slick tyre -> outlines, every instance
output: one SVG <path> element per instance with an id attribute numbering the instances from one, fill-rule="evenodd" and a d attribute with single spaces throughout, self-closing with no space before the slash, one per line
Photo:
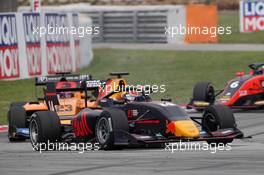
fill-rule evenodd
<path id="1" fill-rule="evenodd" d="M 203 116 L 202 123 L 202 125 L 203 129 L 208 131 L 211 132 L 217 131 L 219 129 L 233 128 L 234 129 L 236 128 L 236 124 L 235 119 L 233 113 L 229 107 L 221 105 L 213 105 L 205 109 Z M 233 141 L 233 139 L 220 139 L 218 140 L 209 140 L 208 142 L 209 144 L 214 143 L 218 144 L 221 143 L 225 144 L 229 143 Z"/>
<path id="2" fill-rule="evenodd" d="M 26 126 L 26 112 L 23 106 L 12 106 L 12 104 L 8 112 L 8 137 L 10 142 L 23 141 L 27 140 L 26 139 L 25 137 L 21 136 L 17 136 L 16 133 L 16 128 L 25 128 Z"/>
<path id="3" fill-rule="evenodd" d="M 30 140 L 33 147 L 36 151 L 43 150 L 55 150 L 56 148 L 54 143 L 59 142 L 61 139 L 61 130 L 60 121 L 58 116 L 55 112 L 51 111 L 39 111 L 32 114 L 29 125 Z M 47 143 L 51 143 L 50 145 Z"/>
<path id="4" fill-rule="evenodd" d="M 215 98 L 215 93 L 213 85 L 209 82 L 199 82 L 194 86 L 193 93 L 193 101 L 200 101 L 207 102 L 211 104 L 214 102 Z"/>
<path id="5" fill-rule="evenodd" d="M 97 120 L 95 129 L 96 139 L 96 140 L 99 144 L 101 149 L 108 150 L 121 149 L 125 146 L 121 145 L 116 145 L 115 142 L 115 132 L 128 132 L 128 123 L 127 118 L 124 112 L 118 109 L 108 109 L 104 111 L 103 111 Z"/>

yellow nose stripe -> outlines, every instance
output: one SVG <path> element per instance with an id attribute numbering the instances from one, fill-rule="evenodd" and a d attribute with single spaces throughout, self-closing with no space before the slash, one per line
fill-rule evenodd
<path id="1" fill-rule="evenodd" d="M 180 120 L 182 121 L 177 121 L 171 122 L 168 126 L 168 130 L 176 136 L 179 137 L 183 137 L 196 138 L 200 136 L 200 134 L 199 130 L 196 126 L 192 120 Z"/>

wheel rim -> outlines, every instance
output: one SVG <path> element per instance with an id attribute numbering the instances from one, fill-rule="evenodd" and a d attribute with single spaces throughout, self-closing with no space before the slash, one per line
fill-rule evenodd
<path id="1" fill-rule="evenodd" d="M 218 124 L 215 117 L 212 113 L 206 113 L 204 117 L 204 126 L 208 129 L 210 130 L 208 131 L 216 131 L 218 128 Z"/>
<path id="2" fill-rule="evenodd" d="M 33 144 L 36 144 L 38 140 L 38 126 L 35 120 L 32 120 L 30 123 L 30 138 Z"/>
<path id="3" fill-rule="evenodd" d="M 98 123 L 97 129 L 97 133 L 98 141 L 101 143 L 105 143 L 107 140 L 109 136 L 110 132 L 108 120 L 105 118 L 101 118 Z"/>
<path id="4" fill-rule="evenodd" d="M 209 102 L 212 102 L 214 99 L 214 88 L 211 86 L 209 86 L 207 90 L 208 91 L 207 94 L 207 98 Z"/>

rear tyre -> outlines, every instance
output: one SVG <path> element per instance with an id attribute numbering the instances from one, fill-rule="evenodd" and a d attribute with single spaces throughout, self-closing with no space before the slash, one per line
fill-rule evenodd
<path id="1" fill-rule="evenodd" d="M 207 82 L 199 82 L 194 86 L 193 93 L 193 101 L 198 101 L 207 102 L 211 104 L 213 104 L 215 100 L 215 93 L 214 88 L 212 84 L 213 83 Z"/>
<path id="2" fill-rule="evenodd" d="M 23 141 L 27 140 L 26 139 L 26 138 L 22 136 L 18 136 L 16 133 L 16 128 L 25 128 L 26 126 L 26 112 L 22 104 L 21 106 L 17 105 L 13 105 L 13 107 L 11 103 L 11 106 L 8 112 L 8 137 L 10 142 Z"/>
<path id="3" fill-rule="evenodd" d="M 97 120 L 95 130 L 96 136 L 96 140 L 100 145 L 101 149 L 108 150 L 121 149 L 125 146 L 123 145 L 115 145 L 115 132 L 128 132 L 128 123 L 127 118 L 124 112 L 118 109 L 108 109 L 104 111 L 103 111 Z"/>
<path id="4" fill-rule="evenodd" d="M 208 130 L 206 131 L 212 132 L 216 131 L 219 129 L 233 128 L 234 129 L 236 128 L 236 124 L 235 119 L 233 113 L 230 108 L 226 107 L 228 106 L 218 105 L 212 105 L 205 110 L 203 115 L 202 124 L 203 129 Z M 219 139 L 217 140 L 212 140 L 206 141 L 210 144 L 214 143 L 217 144 L 221 143 L 224 144 L 230 143 L 234 140 L 232 139 Z"/>
<path id="5" fill-rule="evenodd" d="M 60 121 L 58 116 L 55 112 L 51 111 L 39 111 L 34 113 L 31 117 L 29 126 L 30 140 L 33 147 L 36 151 L 40 150 L 52 150 L 56 149 L 55 143 L 61 140 L 61 130 Z M 52 144 L 47 144 L 50 143 Z"/>

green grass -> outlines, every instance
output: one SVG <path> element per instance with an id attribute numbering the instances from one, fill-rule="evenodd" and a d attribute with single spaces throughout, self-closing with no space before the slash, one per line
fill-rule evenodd
<path id="1" fill-rule="evenodd" d="M 127 78 L 129 84 L 149 84 L 166 85 L 166 93 L 152 95 L 155 99 L 159 99 L 162 97 L 171 97 L 175 103 L 187 103 L 192 93 L 192 88 L 195 83 L 200 80 L 208 80 L 213 82 L 218 88 L 222 88 L 227 81 L 235 76 L 236 71 L 248 71 L 247 65 L 250 63 L 263 61 L 264 56 L 264 52 L 195 52 L 151 51 L 142 51 L 103 49 L 97 49 L 95 52 L 95 56 L 94 60 L 90 66 L 82 70 L 81 73 L 91 73 L 94 78 L 105 79 L 107 78 L 109 72 L 118 71 L 127 71 L 131 73 Z M 6 114 L 9 104 L 14 101 L 26 101 L 35 99 L 34 80 L 20 80 L 18 81 L 0 81 L 0 123 L 6 123 Z"/>
<path id="2" fill-rule="evenodd" d="M 239 22 L 239 11 L 220 11 L 219 16 L 219 26 L 221 26 L 228 27 L 228 26 L 232 27 L 232 34 L 230 35 L 219 35 L 219 42 L 222 43 L 260 43 L 264 44 L 264 31 L 259 32 L 247 33 L 240 33 Z"/>
<path id="3" fill-rule="evenodd" d="M 213 82 L 217 87 L 222 88 L 229 79 L 234 77 L 237 71 L 250 71 L 247 67 L 249 63 L 263 61 L 264 56 L 264 52 L 195 52 L 151 51 L 141 51 L 102 49 L 98 50 L 95 50 L 95 59 L 89 68 L 81 72 L 88 72 L 99 78 L 105 78 L 108 73 L 114 71 L 128 71 L 131 75 L 127 77 L 128 82 L 132 84 L 159 84 L 157 85 L 166 84 L 166 93 L 162 94 L 157 94 L 153 97 L 158 98 L 168 96 L 178 103 L 187 102 L 192 93 L 192 88 L 195 83 L 200 80 L 208 80 Z"/>

